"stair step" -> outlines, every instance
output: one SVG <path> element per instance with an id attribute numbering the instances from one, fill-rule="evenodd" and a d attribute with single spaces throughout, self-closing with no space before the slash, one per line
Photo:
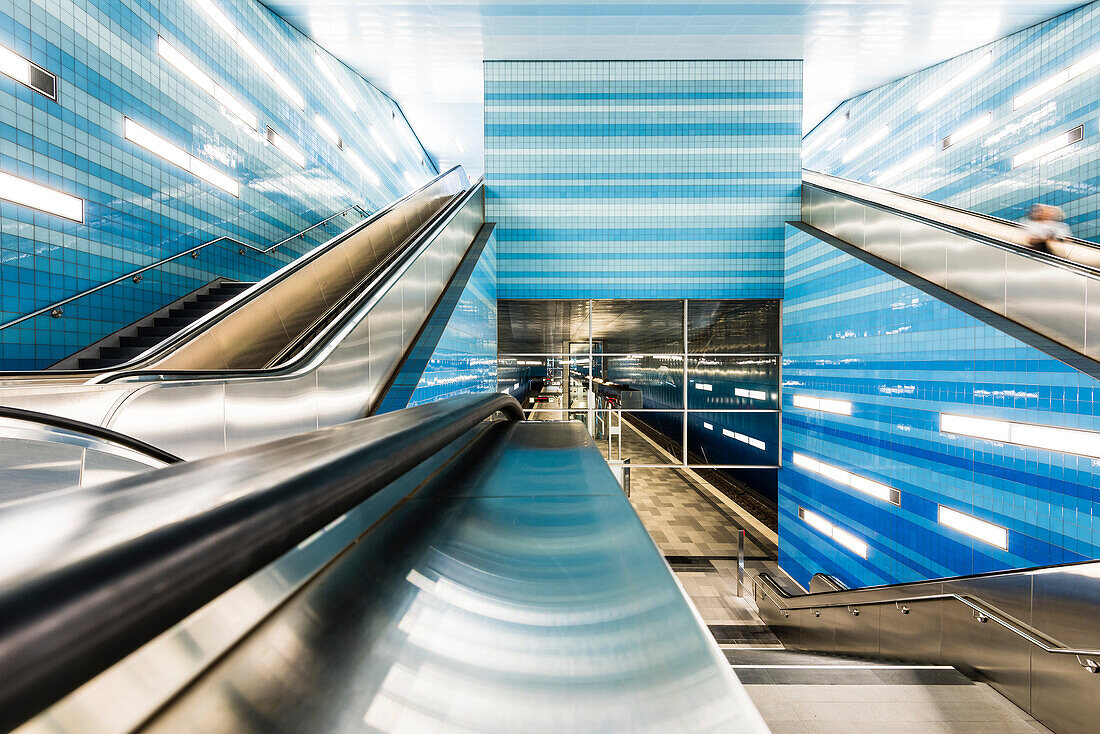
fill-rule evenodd
<path id="1" fill-rule="evenodd" d="M 118 347 L 104 347 L 100 349 L 100 358 L 110 360 L 125 360 L 137 356 L 147 350 L 143 347 L 134 346 L 124 347 L 120 346 Z"/>
<path id="2" fill-rule="evenodd" d="M 142 326 L 137 329 L 136 337 L 146 337 L 153 338 L 157 343 L 164 338 L 176 333 L 178 329 L 174 327 L 166 326 Z"/>
<path id="3" fill-rule="evenodd" d="M 190 317 L 192 321 L 203 315 L 216 309 L 218 304 L 189 304 L 181 308 L 173 308 L 168 313 L 168 317 L 181 317 L 185 318 Z"/>
<path id="4" fill-rule="evenodd" d="M 124 336 L 120 338 L 118 346 L 123 347 L 138 347 L 146 349 L 159 343 L 162 341 L 162 337 L 150 335 L 142 335 L 140 334 L 136 336 Z"/>
<path id="5" fill-rule="evenodd" d="M 177 317 L 175 316 L 170 316 L 166 317 L 158 317 L 154 319 L 153 326 L 156 327 L 177 327 L 172 331 L 178 331 L 180 327 L 186 326 L 194 321 L 194 319 Z"/>

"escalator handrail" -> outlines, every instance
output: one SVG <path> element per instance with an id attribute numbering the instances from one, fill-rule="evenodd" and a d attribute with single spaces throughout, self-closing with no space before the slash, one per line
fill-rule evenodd
<path id="1" fill-rule="evenodd" d="M 470 200 L 482 190 L 484 178 L 477 179 L 465 192 L 456 197 L 392 258 L 387 261 L 383 269 L 364 289 L 349 300 L 342 311 L 332 314 L 329 320 L 313 332 L 311 340 L 303 345 L 298 353 L 271 367 L 228 370 L 132 370 L 106 373 L 89 381 L 89 384 L 103 384 L 128 380 L 161 381 L 183 381 L 213 379 L 225 380 L 243 378 L 277 378 L 306 372 L 315 367 L 339 344 L 341 332 L 357 323 L 361 314 L 368 310 L 394 286 L 404 271 L 446 228 Z"/>
<path id="2" fill-rule="evenodd" d="M 246 578 L 260 570 L 492 416 L 502 413 L 507 420 L 523 421 L 522 407 L 510 396 L 494 393 L 455 397 L 203 459 L 181 463 L 74 492 L 56 492 L 0 507 L 0 539 L 9 538 L 0 572 L 0 699 L 0 731 L 20 724 Z"/>
<path id="3" fill-rule="evenodd" d="M 882 599 L 830 601 L 820 599 L 833 595 L 858 593 L 862 589 L 847 589 L 796 595 L 790 594 L 781 588 L 768 573 L 764 572 L 754 577 L 754 588 L 758 589 L 758 584 L 765 587 L 763 594 L 785 617 L 793 610 L 818 610 L 828 608 L 847 608 L 852 614 L 858 614 L 859 607 L 867 606 L 894 605 L 907 614 L 901 605 L 921 602 L 951 600 L 960 602 L 971 609 L 979 621 L 991 620 L 1023 639 L 1049 653 L 1080 656 L 1100 657 L 1100 650 L 1071 648 L 992 605 L 972 595 L 948 592 L 932 594 L 901 594 Z M 1079 661 L 1082 666 L 1088 668 L 1096 666 L 1096 661 Z M 924 582 L 912 582 L 919 584 L 935 583 L 936 579 Z M 913 584 L 897 584 L 903 588 Z M 880 591 L 885 587 L 869 587 Z"/>
<path id="4" fill-rule="evenodd" d="M 1042 253 L 1021 244 L 938 220 L 831 187 L 821 183 L 804 180 L 802 185 L 821 190 L 887 213 L 922 223 L 926 225 L 1003 249 L 1007 249 L 1019 255 L 1065 269 L 1075 271 L 1091 277 L 1100 276 L 1100 269 L 1049 253 Z M 841 180 L 858 186 L 882 190 L 894 195 L 935 207 L 967 215 L 994 221 L 999 225 L 1022 228 L 1022 224 L 956 208 L 936 202 L 891 191 L 859 182 L 811 171 L 817 175 Z M 1074 238 L 1066 238 L 1069 244 L 1100 250 L 1100 244 Z"/>
<path id="5" fill-rule="evenodd" d="M 181 458 L 148 443 L 108 428 L 61 416 L 24 409 L 0 406 L 0 418 L 29 422 L 61 429 L 89 436 L 121 446 L 166 464 L 182 462 Z"/>
<path id="6" fill-rule="evenodd" d="M 127 362 L 109 369 L 0 372 L 0 379 L 30 376 L 58 379 L 69 377 L 91 377 L 135 368 L 131 367 L 158 358 L 181 342 L 194 336 L 197 331 L 212 326 L 244 304 L 254 300 L 360 231 L 392 212 L 395 208 L 451 175 L 462 170 L 461 166 L 456 165 L 417 188 L 370 214 L 366 218 L 288 263 L 227 302 L 226 307 L 217 309 L 185 327 Z M 223 237 L 169 257 L 97 287 L 66 299 L 66 303 L 99 289 L 124 281 L 140 273 L 218 242 L 229 241 L 243 245 L 231 237 Z M 49 311 L 42 309 L 0 327 L 6 326 Z M 301 235 L 298 233 L 262 251 L 267 252 Z M 310 227 L 311 229 L 340 215 L 338 214 Z M 355 208 L 362 210 L 360 205 L 353 205 L 340 214 Z M 60 304 L 53 304 L 49 310 Z"/>

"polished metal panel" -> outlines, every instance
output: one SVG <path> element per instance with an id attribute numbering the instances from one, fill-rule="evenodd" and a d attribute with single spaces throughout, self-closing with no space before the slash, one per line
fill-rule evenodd
<path id="1" fill-rule="evenodd" d="M 918 227 L 906 228 L 906 238 L 901 242 L 900 253 L 900 266 L 938 285 L 947 286 L 947 253 L 949 237 L 946 232 L 931 226 L 922 225 Z"/>
<path id="2" fill-rule="evenodd" d="M 577 732 L 730 732 L 762 734 L 768 730 L 668 568 L 582 426 L 568 423 L 535 423 L 512 426 L 491 451 L 481 452 L 462 475 L 442 476 L 420 489 L 251 633 L 141 730 L 149 732 L 463 732 L 554 734 Z"/>
<path id="3" fill-rule="evenodd" d="M 1031 328 L 1077 351 L 1082 351 L 1085 345 L 1086 292 L 1088 279 L 1074 271 L 1023 256 L 1010 253 L 1007 258 L 1006 276 L 1006 317 Z"/>
<path id="4" fill-rule="evenodd" d="M 866 207 L 862 204 L 854 200 L 837 198 L 835 205 L 835 223 L 831 234 L 842 240 L 862 249 L 865 245 L 864 239 L 865 229 L 864 214 Z"/>
<path id="5" fill-rule="evenodd" d="M 864 207 L 864 249 L 874 255 L 891 263 L 897 264 L 900 260 L 903 220 L 874 207 Z"/>
<path id="6" fill-rule="evenodd" d="M 1086 327 L 1086 333 L 1085 354 L 1095 360 L 1100 360 L 1100 279 L 1090 279 L 1086 288 L 1086 311 L 1085 315 Z"/>
<path id="7" fill-rule="evenodd" d="M 1100 602 L 1100 561 L 1050 567 L 813 594 L 788 594 L 767 578 L 755 578 L 755 597 L 762 617 L 786 645 L 800 649 L 853 654 L 953 666 L 970 675 L 980 677 L 1057 733 L 1091 731 L 1100 716 L 1100 674 L 1100 630 L 1095 621 Z"/>
<path id="8" fill-rule="evenodd" d="M 1006 259 L 1011 255 L 1005 250 L 989 246 L 973 239 L 947 234 L 947 277 L 946 288 L 1001 315 L 1005 315 L 1006 293 Z"/>

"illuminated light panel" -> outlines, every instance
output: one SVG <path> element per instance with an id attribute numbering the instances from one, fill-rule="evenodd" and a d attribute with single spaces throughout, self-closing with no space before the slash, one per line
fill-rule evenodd
<path id="1" fill-rule="evenodd" d="M 56 100 L 56 76 L 4 46 L 0 46 L 0 72 L 23 85 L 51 99 Z"/>
<path id="2" fill-rule="evenodd" d="M 709 391 L 707 392 L 713 391 L 713 386 L 708 383 L 695 383 L 695 389 L 703 391 Z"/>
<path id="3" fill-rule="evenodd" d="M 304 154 L 296 147 L 270 127 L 267 127 L 267 141 L 298 165 L 304 168 L 306 165 L 306 159 Z"/>
<path id="4" fill-rule="evenodd" d="M 752 446 L 762 451 L 766 449 L 766 445 L 764 442 L 741 433 L 728 430 L 729 429 L 722 429 L 722 434 L 727 437 L 732 438 L 738 441 Z"/>
<path id="5" fill-rule="evenodd" d="M 896 489 L 828 464 L 810 458 L 795 452 L 792 457 L 794 464 L 807 470 L 825 477 L 863 493 L 895 505 L 900 506 L 900 491 Z"/>
<path id="6" fill-rule="evenodd" d="M 353 151 L 346 151 L 346 154 L 355 167 L 360 170 L 374 186 L 381 186 L 381 181 L 376 172 L 372 169 Z"/>
<path id="7" fill-rule="evenodd" d="M 889 134 L 890 130 L 889 126 L 884 126 L 874 131 L 870 136 L 850 149 L 842 158 L 843 163 L 849 162 L 860 155 L 876 143 L 882 140 Z"/>
<path id="8" fill-rule="evenodd" d="M 254 130 L 258 130 L 258 118 L 241 102 L 217 83 L 165 39 L 158 35 L 158 54 L 169 64 L 210 95 L 223 106 Z"/>
<path id="9" fill-rule="evenodd" d="M 1100 459 L 1100 432 L 1034 424 L 946 414 L 940 414 L 940 431 L 946 433 L 967 436 L 1063 453 L 1067 453 Z"/>
<path id="10" fill-rule="evenodd" d="M 814 512 L 799 507 L 799 518 L 815 529 L 835 542 L 863 558 L 867 557 L 869 549 L 868 544 L 853 534 L 840 528 L 830 521 Z"/>
<path id="11" fill-rule="evenodd" d="M 712 424 L 708 422 L 703 422 L 703 427 L 707 430 L 713 430 L 713 424 Z"/>
<path id="12" fill-rule="evenodd" d="M 843 115 L 840 115 L 831 123 L 817 136 L 813 142 L 803 147 L 802 154 L 805 155 L 819 147 L 827 141 L 832 139 L 848 121 L 848 112 Z"/>
<path id="13" fill-rule="evenodd" d="M 324 118 L 319 115 L 315 115 L 314 122 L 325 138 L 334 144 L 339 149 L 343 149 L 343 142 L 341 137 L 336 131 Z"/>
<path id="14" fill-rule="evenodd" d="M 976 133 L 988 127 L 992 120 L 992 113 L 986 113 L 964 125 L 943 139 L 941 144 L 943 149 L 946 149 L 957 143 L 961 142 Z"/>
<path id="15" fill-rule="evenodd" d="M 763 400 L 767 399 L 767 395 L 764 391 L 754 390 L 750 390 L 742 388 L 735 388 L 735 396 L 759 400 Z"/>
<path id="16" fill-rule="evenodd" d="M 355 99 L 347 89 L 340 81 L 336 74 L 319 52 L 315 52 L 314 56 L 315 64 L 348 106 L 350 112 L 356 111 Z"/>
<path id="17" fill-rule="evenodd" d="M 215 24 L 219 26 L 257 67 L 267 75 L 288 100 L 292 102 L 300 111 L 305 109 L 305 99 L 290 82 L 278 72 L 272 63 L 243 34 L 221 10 L 210 0 L 194 0 L 195 4 L 199 6 Z"/>
<path id="18" fill-rule="evenodd" d="M 977 539 L 1005 550 L 1008 546 L 1008 532 L 1006 528 L 970 515 L 938 504 L 938 523 L 951 528 Z"/>
<path id="19" fill-rule="evenodd" d="M 128 140 L 156 155 L 186 170 L 197 177 L 234 196 L 239 198 L 239 183 L 227 175 L 152 132 L 130 118 L 124 118 L 124 137 Z"/>
<path id="20" fill-rule="evenodd" d="M 972 63 L 953 76 L 947 81 L 920 101 L 917 106 L 917 111 L 922 111 L 941 99 L 952 90 L 974 76 L 982 69 L 989 65 L 992 59 L 992 51 L 984 54 Z"/>
<path id="21" fill-rule="evenodd" d="M 394 151 L 387 143 L 374 125 L 370 125 L 368 130 L 381 150 L 390 158 L 391 162 L 397 163 L 397 157 Z"/>
<path id="22" fill-rule="evenodd" d="M 852 409 L 852 403 L 845 401 L 828 399 L 799 395 L 793 395 L 792 402 L 795 407 L 850 416 Z"/>
<path id="23" fill-rule="evenodd" d="M 1091 70 L 1100 65 L 1100 51 L 1097 51 L 1015 97 L 1013 101 L 1013 110 L 1018 109 L 1054 90 L 1058 87 Z"/>
<path id="24" fill-rule="evenodd" d="M 68 219 L 80 223 L 84 222 L 84 203 L 82 199 L 11 174 L 0 172 L 0 199 Z"/>
<path id="25" fill-rule="evenodd" d="M 1012 167 L 1015 168 L 1040 158 L 1047 156 L 1083 140 L 1083 125 L 1049 139 L 1023 152 L 1013 156 L 1012 161 Z"/>
<path id="26" fill-rule="evenodd" d="M 935 147 L 929 147 L 922 150 L 910 157 L 885 171 L 877 177 L 876 182 L 880 184 L 885 183 L 896 178 L 900 175 L 924 162 L 933 156 L 935 152 Z"/>

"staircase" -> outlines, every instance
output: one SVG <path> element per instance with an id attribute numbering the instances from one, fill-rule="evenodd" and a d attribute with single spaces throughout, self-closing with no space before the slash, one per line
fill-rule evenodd
<path id="1" fill-rule="evenodd" d="M 120 365 L 138 356 L 222 305 L 255 284 L 218 279 L 183 297 L 154 313 L 54 365 L 51 369 L 103 370 Z"/>

